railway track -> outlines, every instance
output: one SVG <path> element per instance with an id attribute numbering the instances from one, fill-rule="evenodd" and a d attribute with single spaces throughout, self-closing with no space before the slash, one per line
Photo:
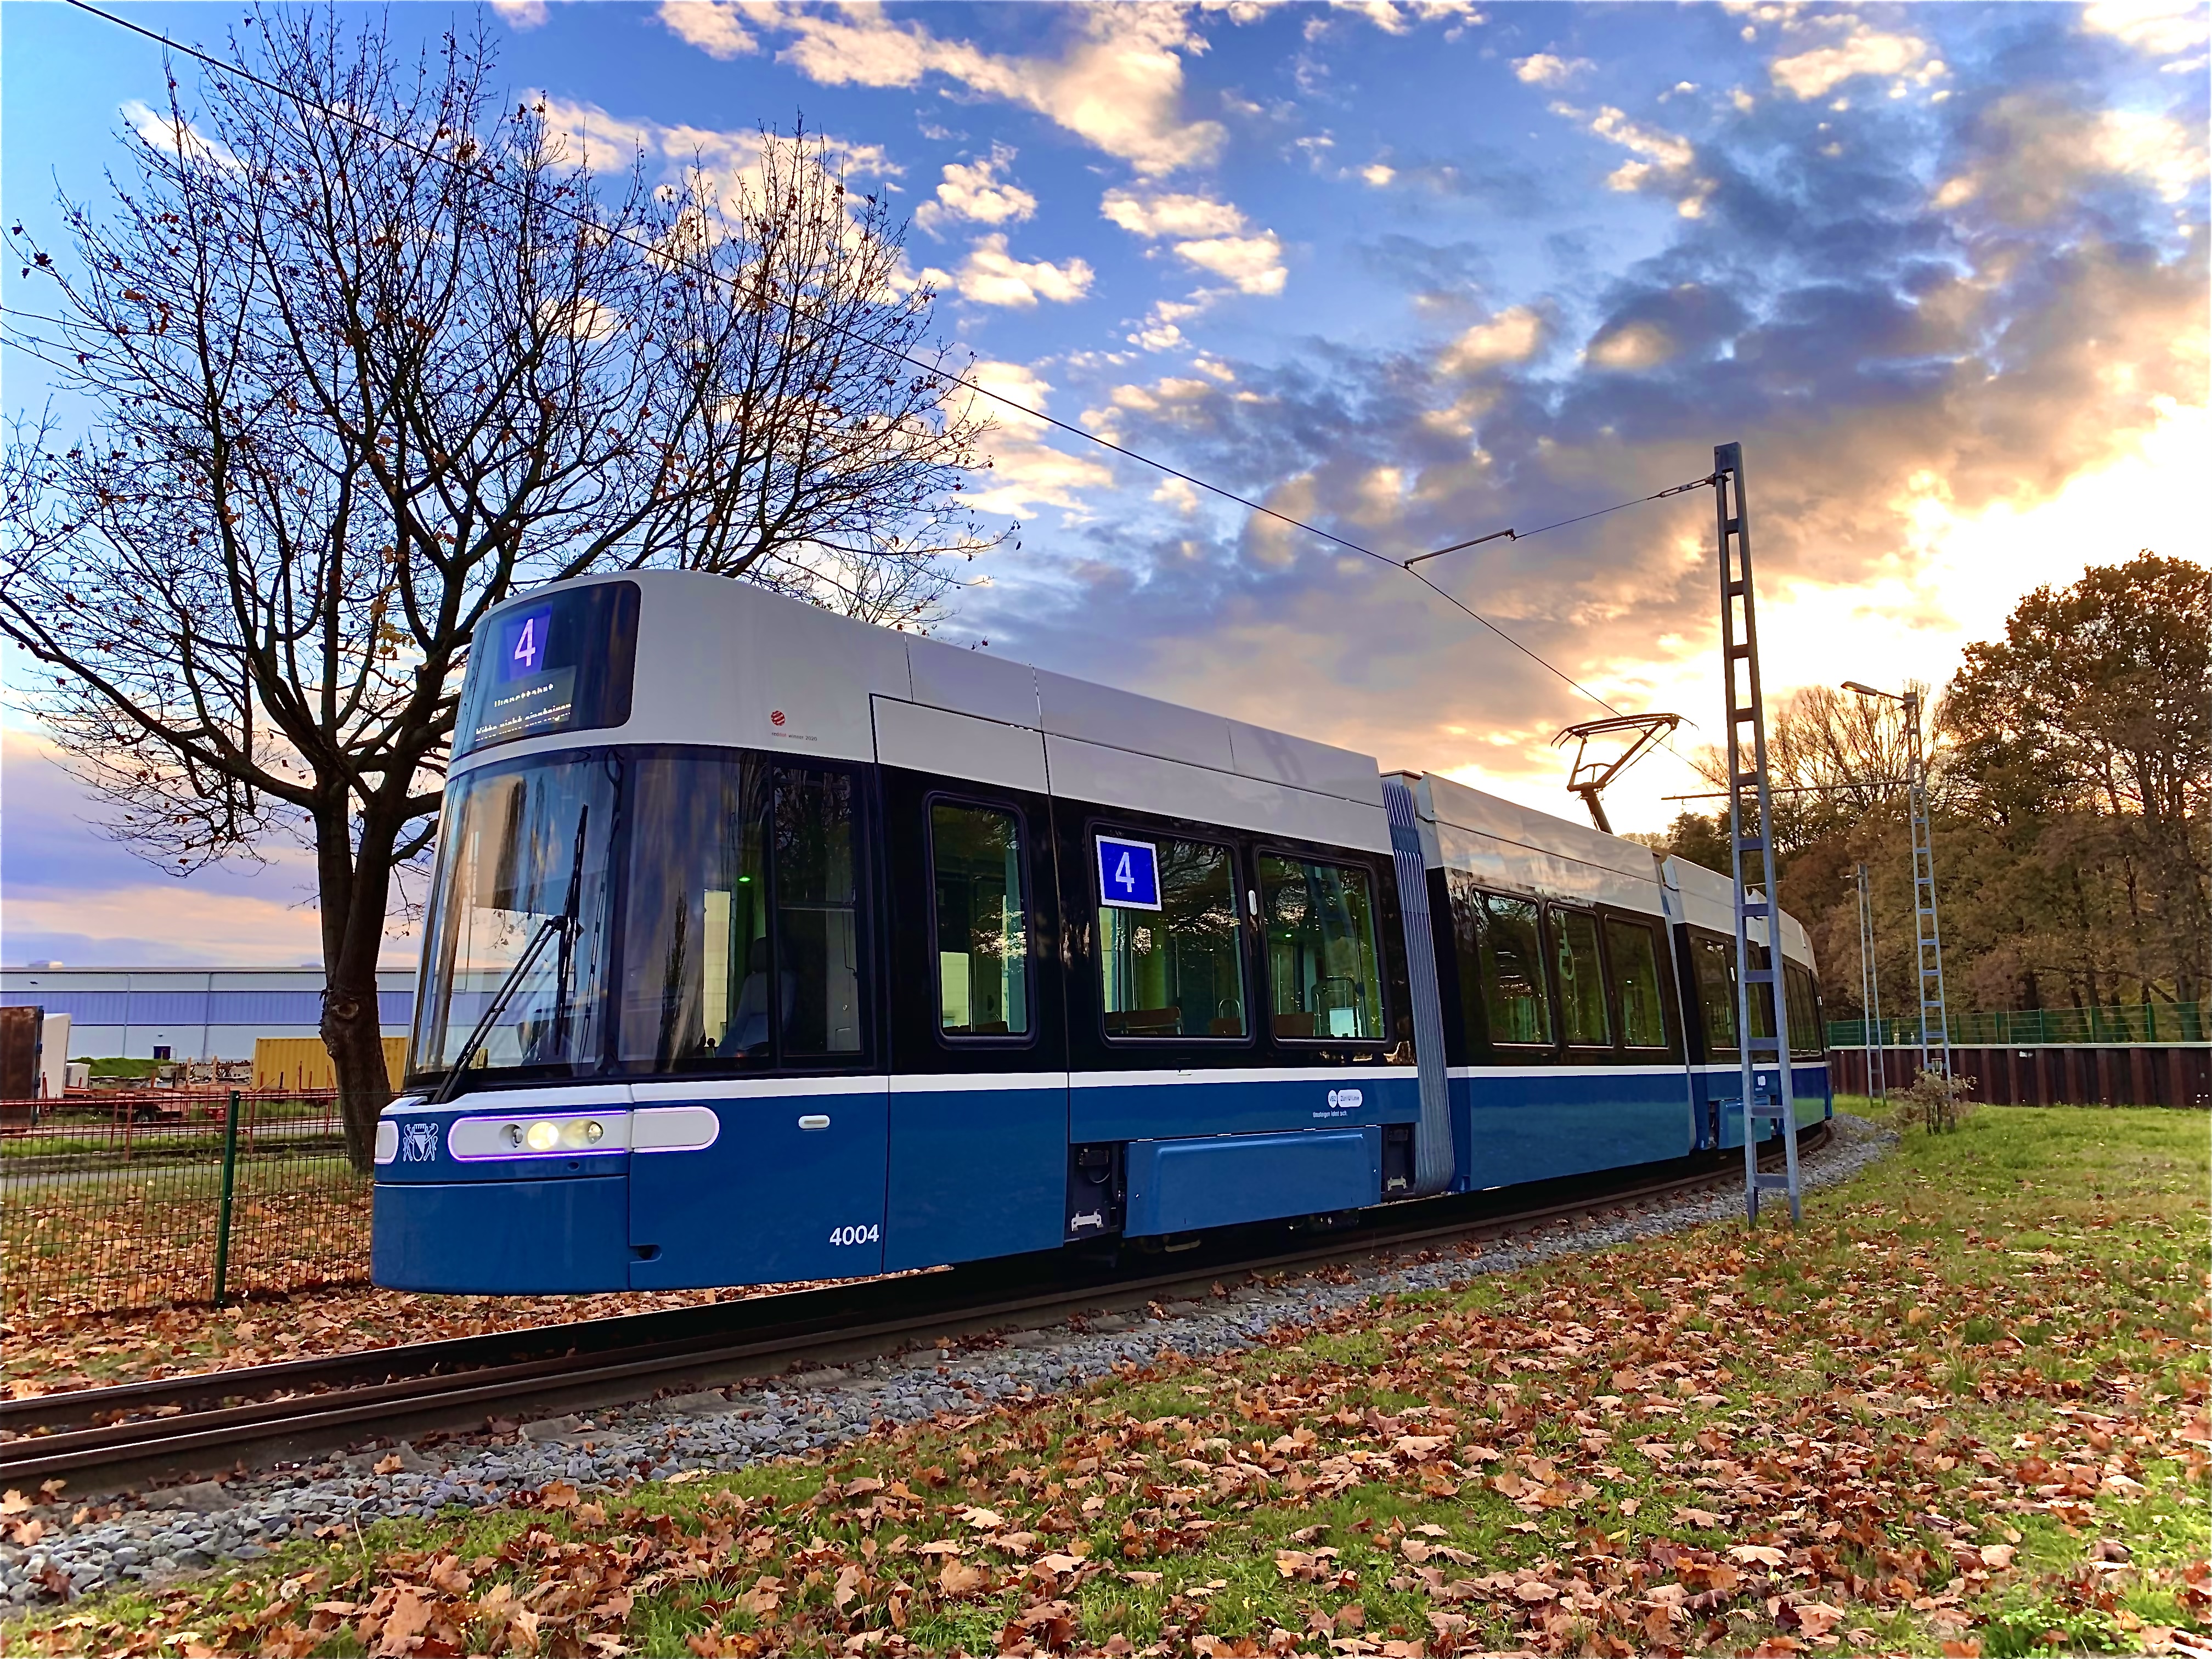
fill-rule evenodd
<path id="1" fill-rule="evenodd" d="M 1137 1269 L 1073 1273 L 1061 1255 L 1020 1258 L 648 1314 L 368 1351 L 0 1402 L 0 1482 L 21 1486 L 63 1475 L 80 1492 L 228 1468 L 246 1459 L 329 1454 L 366 1437 L 480 1428 L 489 1416 L 633 1401 L 672 1384 L 769 1376 L 796 1362 L 886 1353 L 917 1336 L 973 1335 L 1011 1326 L 1048 1326 L 1089 1310 L 1135 1307 L 1224 1279 L 1304 1270 L 1510 1234 L 1596 1211 L 1666 1198 L 1741 1178 L 1735 1154 L 1705 1154 L 1628 1182 L 1581 1176 L 1501 1195 L 1478 1194 L 1412 1202 L 1320 1236 L 1276 1226 L 1237 1229 L 1171 1255 L 1139 1257 Z M 1826 1123 L 1804 1133 L 1800 1147 L 1809 1152 L 1829 1137 Z"/>

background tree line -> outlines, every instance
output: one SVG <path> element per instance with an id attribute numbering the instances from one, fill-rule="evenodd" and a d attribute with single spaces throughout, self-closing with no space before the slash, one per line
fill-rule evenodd
<path id="1" fill-rule="evenodd" d="M 2070 587 L 2035 589 L 2015 606 L 2001 640 L 1974 644 L 1933 709 L 1928 733 L 1931 817 L 1948 999 L 1954 1012 L 2201 1001 L 2212 969 L 2212 573 L 2198 563 L 2146 551 L 2123 564 L 2094 567 Z M 1812 932 L 1830 1016 L 1852 1018 L 1863 1011 L 1855 866 L 1869 866 L 1885 1013 L 1910 1014 L 1915 971 L 1904 732 L 1898 704 L 1817 686 L 1797 692 L 1783 707 L 1770 733 L 1770 763 L 1778 793 L 1774 807 L 1784 901 Z M 1729 865 L 1725 814 L 1682 813 L 1660 841 L 1667 850 L 1725 872 Z"/>

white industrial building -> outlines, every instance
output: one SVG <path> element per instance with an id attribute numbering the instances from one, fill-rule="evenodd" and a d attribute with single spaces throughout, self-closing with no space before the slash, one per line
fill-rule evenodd
<path id="1" fill-rule="evenodd" d="M 311 968 L 0 967 L 0 1006 L 42 1007 L 49 1016 L 69 1016 L 69 1057 L 252 1060 L 258 1037 L 319 1037 L 324 974 Z M 405 1037 L 411 1020 L 416 974 L 410 969 L 379 972 L 380 1024 L 386 1037 Z"/>

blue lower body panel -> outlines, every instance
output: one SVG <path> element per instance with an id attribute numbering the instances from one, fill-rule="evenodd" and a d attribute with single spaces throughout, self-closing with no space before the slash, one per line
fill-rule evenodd
<path id="1" fill-rule="evenodd" d="M 1042 1089 L 969 1090 L 899 1090 L 890 1096 L 889 1180 L 884 1267 L 894 1271 L 1057 1248 L 1063 1239 L 1067 1166 L 1066 1091 L 1062 1086 Z"/>
<path id="2" fill-rule="evenodd" d="M 1708 1121 L 1718 1121 L 1718 1146 L 1724 1150 L 1741 1149 L 1744 1140 L 1741 1112 L 1730 1103 L 1741 1097 L 1741 1072 L 1734 1066 L 1698 1073 L 1701 1104 L 1709 1107 Z M 1794 1097 L 1794 1120 L 1800 1132 L 1833 1115 L 1832 1091 L 1826 1062 L 1805 1063 L 1802 1060 L 1793 1066 L 1791 1078 Z M 1701 1138 L 1701 1145 L 1714 1145 L 1710 1127 Z M 1765 1073 L 1765 1087 L 1771 1088 L 1775 1074 L 1771 1068 Z"/>
<path id="3" fill-rule="evenodd" d="M 417 1291 L 479 1293 L 562 1293 L 622 1290 L 629 1287 L 629 1182 L 620 1175 L 556 1180 L 379 1184 L 374 1200 L 372 1277 L 380 1286 Z"/>
<path id="4" fill-rule="evenodd" d="M 878 1088 L 828 1095 L 694 1098 L 656 1097 L 655 1104 L 707 1104 L 717 1114 L 720 1129 L 712 1146 L 702 1150 L 633 1155 L 629 1179 L 629 1242 L 634 1248 L 628 1283 L 632 1289 L 703 1287 L 873 1275 L 882 1270 L 886 1170 L 886 1096 Z"/>
<path id="5" fill-rule="evenodd" d="M 1698 1146 L 1698 1126 L 1682 1069 L 1561 1068 L 1553 1076 L 1517 1071 L 1452 1077 L 1449 1086 L 1458 1158 L 1455 1190 L 1480 1190 L 1685 1157 Z"/>
<path id="6" fill-rule="evenodd" d="M 1381 1138 L 1379 1127 L 1131 1142 L 1127 1150 L 1126 1233 L 1132 1237 L 1145 1237 L 1363 1207 L 1380 1201 Z"/>

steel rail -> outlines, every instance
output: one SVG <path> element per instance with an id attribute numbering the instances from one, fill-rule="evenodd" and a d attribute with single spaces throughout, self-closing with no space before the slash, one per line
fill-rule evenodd
<path id="1" fill-rule="evenodd" d="M 1722 1184 L 1731 1174 L 1699 1154 L 1700 1169 L 1659 1180 L 1584 1192 L 1547 1204 L 1490 1214 L 1464 1214 L 1469 1195 L 1409 1203 L 1398 1224 L 1287 1251 L 1231 1259 L 1206 1255 L 1152 1274 L 1043 1284 L 1007 1296 L 1005 1283 L 990 1300 L 960 1293 L 966 1285 L 981 1291 L 995 1264 L 672 1310 L 679 1316 L 737 1315 L 741 1324 L 772 1314 L 737 1341 L 729 1329 L 594 1349 L 599 1340 L 666 1315 L 629 1316 L 15 1400 L 0 1404 L 0 1424 L 21 1436 L 0 1443 L 0 1481 L 27 1482 L 102 1468 L 174 1462 L 258 1444 L 330 1440 L 337 1431 L 438 1418 L 553 1394 L 625 1389 L 644 1381 L 744 1366 L 752 1376 L 832 1347 L 896 1348 L 896 1340 L 955 1323 L 980 1331 L 1022 1319 L 1045 1323 L 1110 1303 L 1138 1303 L 1222 1277 L 1315 1267 L 1441 1243 L 1510 1234 L 1584 1212 Z M 478 1363 L 455 1373 L 460 1349 L 491 1355 L 567 1338 L 563 1352 L 517 1363 Z M 59 1432 L 23 1433 L 20 1425 L 88 1421 L 118 1410 L 169 1413 Z M 316 1393 L 295 1392 L 332 1376 L 382 1372 L 386 1381 Z M 179 1407 L 272 1391 L 276 1396 L 186 1412 Z M 1801 1147 L 1820 1146 L 1831 1133 L 1825 1122 L 1801 1132 Z M 866 1303 L 906 1300 L 907 1306 L 865 1316 Z"/>

